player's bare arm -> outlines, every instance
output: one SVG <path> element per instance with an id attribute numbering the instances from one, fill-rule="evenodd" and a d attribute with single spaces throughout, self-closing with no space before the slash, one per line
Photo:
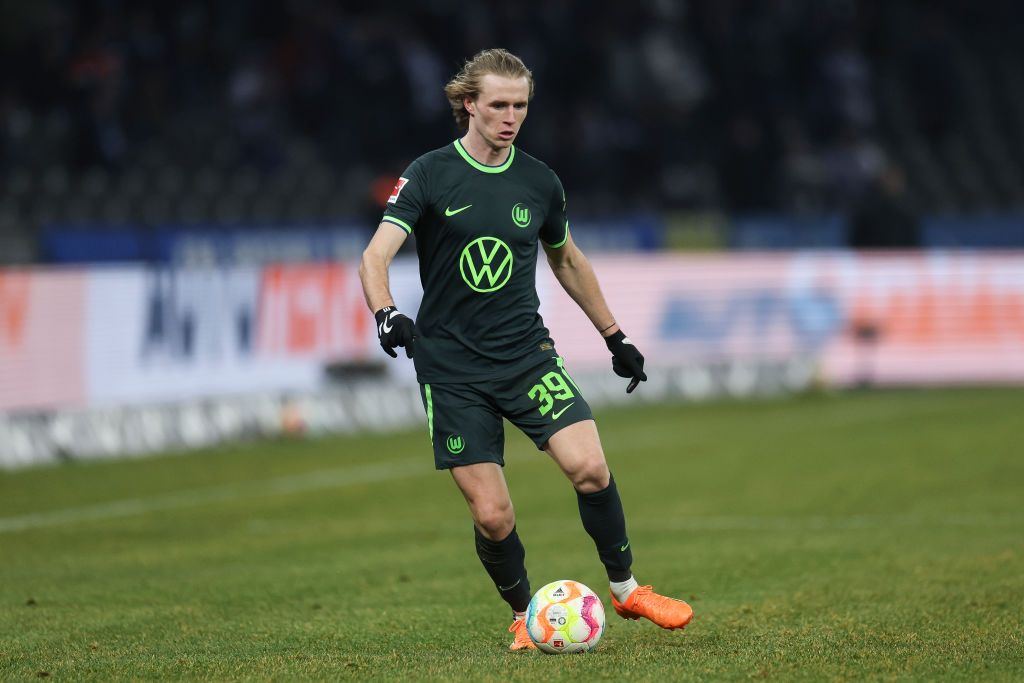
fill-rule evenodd
<path id="1" fill-rule="evenodd" d="M 388 269 L 394 257 L 408 236 L 406 232 L 397 228 L 394 224 L 382 221 L 367 247 L 363 252 L 359 269 L 359 274 L 367 304 L 372 313 L 395 304 L 389 289 Z"/>
<path id="2" fill-rule="evenodd" d="M 389 288 L 388 269 L 395 255 L 409 234 L 390 222 L 382 221 L 363 254 L 359 269 L 359 274 L 367 304 L 375 316 L 378 335 L 382 349 L 392 357 L 398 357 L 394 347 L 400 346 L 405 348 L 407 357 L 412 357 L 414 352 L 414 326 L 411 319 L 397 311 Z"/>
<path id="3" fill-rule="evenodd" d="M 589 261 L 567 233 L 565 243 L 559 248 L 544 246 L 548 262 L 556 278 L 563 288 L 580 307 L 604 338 L 607 346 L 613 357 L 613 370 L 617 375 L 632 379 L 625 390 L 630 394 L 641 381 L 647 381 L 647 376 L 643 369 L 644 357 L 636 348 L 615 321 L 602 293 L 595 273 Z"/>
<path id="4" fill-rule="evenodd" d="M 549 266 L 562 287 L 584 312 L 598 331 L 605 337 L 611 336 L 619 329 L 601 291 L 597 277 L 589 261 L 569 235 L 564 245 L 558 248 L 554 248 L 544 245 Z"/>

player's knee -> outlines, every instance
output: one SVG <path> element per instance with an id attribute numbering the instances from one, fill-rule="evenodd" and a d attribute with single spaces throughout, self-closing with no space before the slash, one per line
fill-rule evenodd
<path id="1" fill-rule="evenodd" d="M 575 489 L 581 493 L 593 493 L 607 488 L 610 482 L 610 472 L 604 459 L 593 459 L 585 464 L 572 474 L 572 482 Z"/>
<path id="2" fill-rule="evenodd" d="M 491 540 L 498 541 L 505 539 L 511 532 L 515 524 L 515 516 L 511 505 L 487 505 L 476 510 L 476 523 L 485 537 Z"/>

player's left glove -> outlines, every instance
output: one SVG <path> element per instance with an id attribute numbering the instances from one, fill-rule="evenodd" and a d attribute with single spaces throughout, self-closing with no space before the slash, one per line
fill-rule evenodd
<path id="1" fill-rule="evenodd" d="M 647 376 L 643 369 L 644 363 L 644 357 L 620 329 L 613 334 L 605 338 L 606 345 L 613 355 L 612 364 L 613 371 L 620 377 L 632 378 L 626 389 L 626 393 L 631 393 L 641 381 L 647 381 Z"/>
<path id="2" fill-rule="evenodd" d="M 378 310 L 375 315 L 379 340 L 382 349 L 392 357 L 397 359 L 396 347 L 400 346 L 405 347 L 407 358 L 412 358 L 414 354 L 414 348 L 415 330 L 413 320 L 401 313 L 392 305 Z"/>

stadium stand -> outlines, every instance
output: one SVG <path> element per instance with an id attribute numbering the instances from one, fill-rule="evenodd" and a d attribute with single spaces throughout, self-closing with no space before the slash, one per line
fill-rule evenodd
<path id="1" fill-rule="evenodd" d="M 898 204 L 906 215 L 924 216 L 919 238 L 937 246 L 1022 246 L 1020 212 L 1024 205 L 1024 8 L 1018 2 L 878 2 L 847 0 L 746 3 L 721 1 L 594 3 L 572 0 L 463 7 L 437 0 L 362 12 L 339 2 L 72 2 L 4 3 L 0 54 L 0 263 L 61 260 L 52 236 L 80 230 L 109 235 L 110 259 L 152 257 L 147 241 L 162 227 L 325 226 L 342 222 L 375 226 L 380 192 L 414 155 L 455 136 L 440 88 L 462 59 L 484 46 L 507 45 L 534 67 L 539 96 L 520 144 L 555 166 L 569 188 L 575 213 L 602 216 L 612 212 L 714 210 L 737 216 L 727 243 L 737 247 L 842 246 L 865 202 Z M 991 217 L 982 229 L 949 216 L 981 212 Z M 749 230 L 766 212 L 776 215 L 767 233 Z M 905 180 L 882 188 L 885 173 L 900 174 Z"/>

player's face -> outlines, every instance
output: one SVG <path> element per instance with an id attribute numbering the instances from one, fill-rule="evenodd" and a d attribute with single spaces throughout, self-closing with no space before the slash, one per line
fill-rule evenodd
<path id="1" fill-rule="evenodd" d="M 506 148 L 512 145 L 527 114 L 529 91 L 529 84 L 526 77 L 512 78 L 487 73 L 482 79 L 480 93 L 475 100 L 466 100 L 465 107 L 471 115 L 469 123 L 470 129 L 478 134 L 493 148 Z"/>

